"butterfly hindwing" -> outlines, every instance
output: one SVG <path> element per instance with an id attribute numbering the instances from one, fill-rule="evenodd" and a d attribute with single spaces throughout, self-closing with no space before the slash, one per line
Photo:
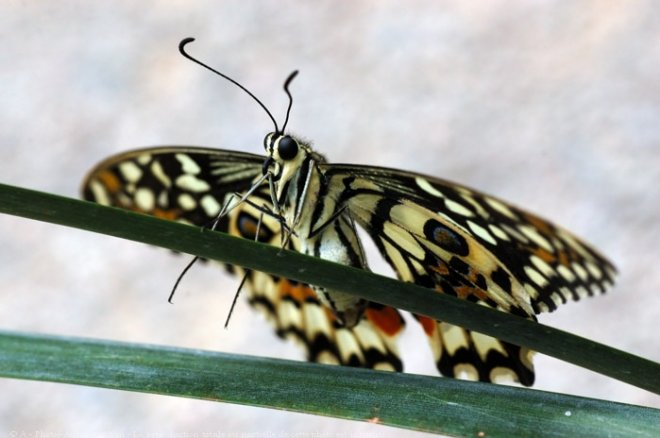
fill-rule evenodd
<path id="1" fill-rule="evenodd" d="M 332 313 L 318 298 L 310 286 L 287 279 L 274 277 L 260 272 L 249 272 L 247 283 L 249 294 L 249 302 L 255 307 L 263 311 L 280 337 L 294 340 L 305 348 L 308 360 L 316 362 L 398 371 L 403 370 L 396 345 L 396 339 L 404 327 L 404 322 L 397 310 L 390 307 L 373 304 L 374 308 L 368 308 L 360 322 L 352 328 L 347 328 L 339 324 Z"/>

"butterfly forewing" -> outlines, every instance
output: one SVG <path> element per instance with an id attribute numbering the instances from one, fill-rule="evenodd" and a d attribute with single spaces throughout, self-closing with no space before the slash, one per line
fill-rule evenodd
<path id="1" fill-rule="evenodd" d="M 227 195 L 247 190 L 259 174 L 264 157 L 239 152 L 223 153 L 215 149 L 179 147 L 158 147 L 132 151 L 109 158 L 92 170 L 83 184 L 83 198 L 107 205 L 111 205 L 142 212 L 167 219 L 178 220 L 197 225 L 208 225 L 218 214 Z"/>
<path id="2" fill-rule="evenodd" d="M 515 296 L 515 283 L 524 288 L 524 297 L 516 296 L 519 301 L 527 296 L 535 313 L 555 310 L 558 304 L 585 296 L 603 292 L 613 283 L 615 268 L 608 260 L 569 232 L 547 221 L 496 198 L 448 181 L 393 169 L 348 165 L 330 165 L 325 173 L 337 179 L 355 178 L 353 184 L 358 192 L 360 187 L 370 185 L 380 191 L 375 197 L 390 200 L 393 208 L 372 209 L 372 227 L 380 223 L 397 222 L 393 217 L 399 218 L 399 225 L 413 233 L 420 246 L 428 248 L 429 243 L 436 243 L 426 231 L 435 230 L 434 236 L 450 245 L 467 235 L 469 241 L 479 243 L 474 248 L 492 255 L 484 258 L 481 254 L 467 261 L 470 266 L 489 276 L 498 289 L 506 290 L 512 289 Z M 412 215 L 403 219 L 391 210 L 408 211 L 410 206 L 426 209 L 421 218 Z M 376 239 L 383 234 L 379 228 L 371 236 Z M 366 202 L 355 201 L 356 207 L 368 206 Z M 346 190 L 346 197 L 353 196 L 351 190 Z M 492 260 L 498 261 L 494 266 Z"/>

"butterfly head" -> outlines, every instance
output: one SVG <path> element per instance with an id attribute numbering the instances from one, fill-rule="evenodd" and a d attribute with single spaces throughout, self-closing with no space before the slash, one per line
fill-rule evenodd
<path id="1" fill-rule="evenodd" d="M 308 146 L 302 143 L 292 136 L 276 132 L 272 132 L 267 135 L 264 140 L 264 146 L 268 157 L 273 159 L 271 160 L 281 166 L 298 163 L 304 159 L 308 155 L 310 151 Z"/>
<path id="2" fill-rule="evenodd" d="M 264 140 L 264 145 L 267 157 L 263 167 L 263 174 L 271 173 L 274 185 L 275 195 L 280 204 L 285 204 L 287 189 L 291 186 L 291 182 L 300 178 L 306 179 L 309 178 L 309 171 L 313 172 L 316 168 L 315 164 L 325 162 L 325 158 L 321 155 L 313 151 L 310 145 L 293 136 L 279 132 L 271 132 Z"/>
<path id="3" fill-rule="evenodd" d="M 272 132 L 267 135 L 264 140 L 264 146 L 267 156 L 263 169 L 264 174 L 270 172 L 275 185 L 277 199 L 284 202 L 283 194 L 288 186 L 290 181 L 296 178 L 300 169 L 305 166 L 304 164 L 313 153 L 310 147 L 301 141 L 290 135 L 284 134 L 277 132 Z"/>

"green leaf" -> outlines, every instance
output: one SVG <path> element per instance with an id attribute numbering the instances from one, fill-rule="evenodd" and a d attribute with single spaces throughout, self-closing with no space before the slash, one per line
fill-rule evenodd
<path id="1" fill-rule="evenodd" d="M 653 409 L 513 387 L 443 378 L 342 367 L 201 351 L 93 340 L 6 333 L 0 332 L 0 376 L 66 383 L 245 404 L 322 415 L 458 436 L 548 436 L 607 436 L 655 435 L 660 427 L 660 411 Z"/>
<path id="2" fill-rule="evenodd" d="M 657 432 L 660 422 L 657 410 L 511 387 L 405 374 L 388 373 L 203 352 L 13 334 L 0 334 L 0 374 L 9 377 L 55 381 L 249 404 L 362 420 L 376 418 L 383 424 L 458 435 L 473 435 L 483 431 L 488 436 L 515 433 L 519 435 L 560 434 L 590 435 L 595 434 L 622 435 Z M 524 346 L 660 394 L 660 364 L 539 324 L 438 293 L 430 293 L 428 289 L 266 245 L 119 209 L 0 184 L 0 212 L 78 228 L 173 249 L 355 294 L 379 302 L 452 323 Z"/>

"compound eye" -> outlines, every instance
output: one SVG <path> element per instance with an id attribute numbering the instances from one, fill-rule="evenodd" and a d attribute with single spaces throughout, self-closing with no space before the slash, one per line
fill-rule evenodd
<path id="1" fill-rule="evenodd" d="M 286 161 L 295 158 L 298 152 L 298 144 L 294 139 L 289 136 L 283 136 L 280 140 L 278 144 L 278 151 L 280 158 Z"/>

